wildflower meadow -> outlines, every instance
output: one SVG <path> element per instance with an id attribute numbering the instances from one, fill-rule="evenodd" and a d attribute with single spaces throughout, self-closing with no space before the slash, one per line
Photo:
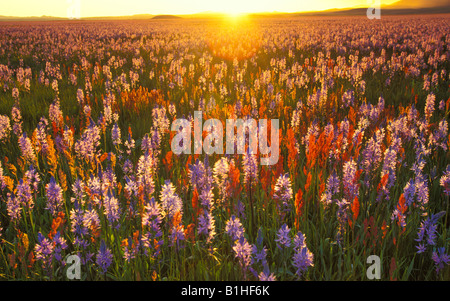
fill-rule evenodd
<path id="1" fill-rule="evenodd" d="M 361 17 L 248 17 L 237 22 L 218 18 L 207 19 L 17 22 L 0 23 L 0 280 L 68 280 L 76 258 L 80 280 L 219 281 L 368 280 L 369 256 L 379 257 L 379 276 L 374 280 L 450 280 L 450 140 L 448 125 L 450 106 L 450 26 L 448 15 L 414 15 L 406 16 L 384 16 L 379 21 Z M 255 133 L 226 139 L 227 120 L 267 120 L 266 128 L 257 127 Z M 248 151 L 253 137 L 265 137 L 268 146 L 278 144 L 276 160 L 268 165 L 260 162 L 270 156 L 263 147 Z M 171 127 L 176 119 L 187 121 L 179 128 Z M 213 146 L 208 153 L 195 141 Z M 207 120 L 219 120 L 219 126 L 207 126 Z M 173 150 L 172 141 L 176 140 L 183 152 Z M 244 152 L 226 153 L 227 146 Z M 202 130 L 194 131 L 200 115 Z"/>

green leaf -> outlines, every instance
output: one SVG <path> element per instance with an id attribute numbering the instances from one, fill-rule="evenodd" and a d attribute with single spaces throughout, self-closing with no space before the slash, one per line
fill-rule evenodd
<path id="1" fill-rule="evenodd" d="M 405 272 L 402 278 L 402 280 L 408 280 L 411 274 L 412 269 L 414 265 L 414 261 L 415 257 L 414 257 L 411 262 L 408 268 Z"/>

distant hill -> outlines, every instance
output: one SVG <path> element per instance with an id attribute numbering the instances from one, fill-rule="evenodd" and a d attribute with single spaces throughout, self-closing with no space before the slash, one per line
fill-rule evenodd
<path id="1" fill-rule="evenodd" d="M 446 7 L 450 6 L 450 0 L 401 0 L 399 1 L 394 3 L 388 6 L 391 8 L 421 8 L 442 7 Z"/>
<path id="2" fill-rule="evenodd" d="M 50 21 L 63 20 L 67 20 L 67 18 L 54 17 L 50 16 L 34 16 L 26 17 L 6 16 L 1 16 L 0 14 L 0 21 Z"/>
<path id="3" fill-rule="evenodd" d="M 81 20 L 141 20 L 150 19 L 154 17 L 154 15 L 150 14 L 136 14 L 138 15 L 119 16 L 115 16 L 97 17 L 93 17 L 81 18 Z"/>
<path id="4" fill-rule="evenodd" d="M 67 18 L 48 16 L 33 16 L 27 17 L 5 16 L 0 16 L 0 21 L 55 21 L 70 20 Z M 155 15 L 147 14 L 137 14 L 139 15 L 117 16 L 92 17 L 81 18 L 80 20 L 141 20 L 150 19 L 156 16 Z"/>
<path id="5" fill-rule="evenodd" d="M 157 15 L 153 17 L 151 18 L 153 19 L 182 19 L 182 17 L 174 15 Z"/>
<path id="6" fill-rule="evenodd" d="M 450 6 L 437 7 L 417 8 L 393 8 L 386 6 L 381 8 L 381 15 L 398 15 L 421 14 L 445 14 L 450 13 Z M 355 8 L 353 9 L 329 10 L 314 12 L 295 13 L 295 15 L 300 16 L 362 16 L 367 14 L 367 8 Z"/>

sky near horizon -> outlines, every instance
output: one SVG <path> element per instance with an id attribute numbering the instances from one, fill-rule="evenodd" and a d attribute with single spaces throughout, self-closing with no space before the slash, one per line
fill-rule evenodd
<path id="1" fill-rule="evenodd" d="M 294 12 L 343 8 L 359 6 L 369 6 L 376 1 L 376 0 L 318 0 L 314 1 L 308 0 L 193 0 L 146 0 L 61 0 L 1 0 L 0 2 L 8 2 L 0 5 L 0 15 L 7 16 L 17 16 L 21 17 L 32 16 L 42 16 L 69 17 L 75 13 L 80 17 L 121 16 L 143 14 L 189 14 L 210 11 L 233 14 L 244 13 L 267 12 Z M 399 0 L 378 0 L 383 4 L 391 4 Z"/>

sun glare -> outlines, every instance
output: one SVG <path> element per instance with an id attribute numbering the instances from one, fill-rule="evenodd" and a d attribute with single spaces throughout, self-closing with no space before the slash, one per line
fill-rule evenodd
<path id="1" fill-rule="evenodd" d="M 228 18 L 236 20 L 241 18 L 249 13 L 249 11 L 245 9 L 246 8 L 238 5 L 228 5 L 230 6 L 219 8 L 218 7 L 218 11 L 219 11 L 226 15 Z"/>
<path id="2" fill-rule="evenodd" d="M 226 12 L 225 15 L 229 22 L 234 23 L 242 22 L 246 18 L 248 14 L 243 12 Z"/>
<path id="3" fill-rule="evenodd" d="M 226 13 L 229 18 L 233 19 L 237 19 L 246 15 L 246 13 L 240 12 L 228 12 Z"/>

